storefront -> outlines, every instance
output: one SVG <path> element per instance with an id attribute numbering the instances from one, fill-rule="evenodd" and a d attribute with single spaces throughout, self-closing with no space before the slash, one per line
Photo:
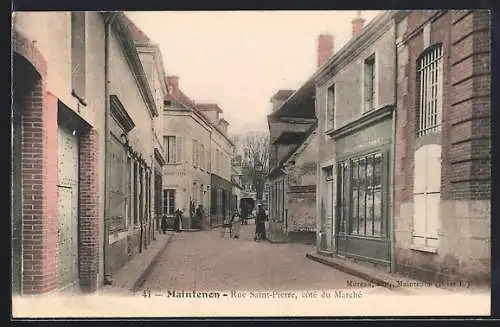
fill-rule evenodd
<path id="1" fill-rule="evenodd" d="M 225 219 L 229 218 L 231 214 L 232 202 L 232 183 L 224 179 L 217 175 L 213 174 L 211 176 L 211 201 L 210 222 L 210 226 L 214 227 L 222 225 Z"/>
<path id="2" fill-rule="evenodd" d="M 371 119 L 366 120 L 367 124 L 356 121 L 334 132 L 330 136 L 335 140 L 336 158 L 336 166 L 334 179 L 336 203 L 334 219 L 334 250 L 337 255 L 357 259 L 379 265 L 389 267 L 391 258 L 390 227 L 390 189 L 389 185 L 392 120 L 390 120 L 392 108 L 388 106 L 373 114 Z"/>

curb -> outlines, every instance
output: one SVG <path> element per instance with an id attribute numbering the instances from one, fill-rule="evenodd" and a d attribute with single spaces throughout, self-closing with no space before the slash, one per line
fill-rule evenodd
<path id="1" fill-rule="evenodd" d="M 358 277 L 378 286 L 381 286 L 393 291 L 404 293 L 410 293 L 409 291 L 398 286 L 397 282 L 395 280 L 391 280 L 392 278 L 380 275 L 378 276 L 374 273 L 372 274 L 362 270 L 335 262 L 318 254 L 314 253 L 307 253 L 306 258 L 326 265 L 335 269 L 354 276 Z"/>
<path id="2" fill-rule="evenodd" d="M 150 262 L 144 271 L 143 271 L 135 282 L 130 290 L 134 293 L 136 293 L 139 289 L 144 284 L 151 273 L 154 267 L 157 263 L 159 258 L 166 250 L 168 246 L 171 242 L 175 234 L 168 235 L 168 239 L 163 246 L 154 257 Z"/>

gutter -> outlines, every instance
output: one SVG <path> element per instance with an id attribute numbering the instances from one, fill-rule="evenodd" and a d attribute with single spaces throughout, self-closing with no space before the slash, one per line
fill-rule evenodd
<path id="1" fill-rule="evenodd" d="M 390 196 L 391 200 L 390 233 L 390 258 L 391 262 L 390 267 L 390 272 L 395 273 L 396 269 L 395 250 L 395 215 L 396 211 L 394 202 L 395 196 L 395 180 L 396 150 L 396 129 L 397 109 L 398 77 L 398 56 L 397 33 L 397 26 L 398 22 L 395 18 L 393 22 L 394 30 L 394 51 L 395 49 L 394 58 L 394 96 L 394 109 L 392 112 L 392 143 L 390 172 L 390 181 L 391 191 Z"/>
<path id="2" fill-rule="evenodd" d="M 107 218 L 109 216 L 110 206 L 110 198 L 109 194 L 110 176 L 109 158 L 110 138 L 110 106 L 110 93 L 109 86 L 110 82 L 109 78 L 110 74 L 110 54 L 109 56 L 111 26 L 117 14 L 115 13 L 108 13 L 104 15 L 105 29 L 105 46 L 104 50 L 105 54 L 105 64 L 104 68 L 105 82 L 105 143 L 104 151 L 105 153 L 104 160 L 105 169 L 104 188 L 105 201 L 104 214 L 104 236 L 103 253 L 104 269 L 103 273 L 104 277 L 104 285 L 110 285 L 109 275 L 106 268 L 106 254 L 109 241 L 108 238 L 108 224 L 109 222 Z"/>

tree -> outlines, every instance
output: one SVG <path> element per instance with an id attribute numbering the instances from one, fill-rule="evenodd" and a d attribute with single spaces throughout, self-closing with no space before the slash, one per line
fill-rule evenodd
<path id="1" fill-rule="evenodd" d="M 242 176 L 241 178 L 243 185 L 252 185 L 258 192 L 257 198 L 261 199 L 261 193 L 268 170 L 269 152 L 269 136 L 267 132 L 252 132 L 241 135 L 236 135 L 232 138 L 235 144 L 235 151 L 237 155 L 241 155 Z M 256 168 L 259 162 L 263 167 L 262 174 L 258 174 Z"/>

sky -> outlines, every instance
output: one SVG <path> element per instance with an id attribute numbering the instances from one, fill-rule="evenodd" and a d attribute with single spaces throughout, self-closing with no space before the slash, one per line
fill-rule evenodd
<path id="1" fill-rule="evenodd" d="M 230 123 L 229 134 L 236 134 L 267 130 L 267 116 L 271 109 L 270 97 L 280 89 L 297 89 L 315 72 L 317 61 L 317 36 L 322 33 L 328 33 L 334 35 L 335 53 L 352 37 L 351 20 L 358 15 L 356 11 L 201 11 L 165 11 L 147 12 L 125 12 L 143 32 L 154 42 L 159 44 L 163 57 L 166 74 L 179 76 L 179 86 L 183 92 L 196 102 L 204 102 L 217 103 L 224 111 L 222 115 Z M 360 13 L 365 20 L 365 27 L 379 11 L 364 11 Z"/>

